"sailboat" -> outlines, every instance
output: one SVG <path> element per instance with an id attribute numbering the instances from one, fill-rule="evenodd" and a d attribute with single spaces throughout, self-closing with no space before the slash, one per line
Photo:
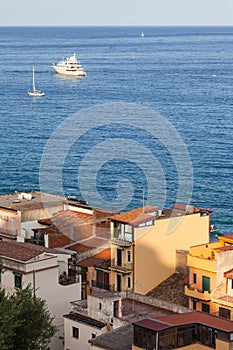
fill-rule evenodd
<path id="1" fill-rule="evenodd" d="M 141 37 L 144 37 L 144 32 L 142 30 Z"/>
<path id="2" fill-rule="evenodd" d="M 34 69 L 34 65 L 32 68 L 32 91 L 28 91 L 28 95 L 30 96 L 37 97 L 45 96 L 45 93 L 39 90 L 36 90 L 35 84 Z"/>

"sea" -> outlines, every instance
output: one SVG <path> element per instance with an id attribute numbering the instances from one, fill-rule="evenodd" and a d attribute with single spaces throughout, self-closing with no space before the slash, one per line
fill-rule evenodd
<path id="1" fill-rule="evenodd" d="M 212 210 L 211 221 L 217 225 L 215 235 L 233 233 L 233 64 L 233 27 L 0 27 L 0 130 L 1 134 L 0 151 L 0 194 L 18 191 L 43 190 L 87 201 L 90 205 L 119 211 L 133 209 L 146 204 L 156 205 L 161 209 L 171 207 L 175 202 Z M 82 78 L 70 78 L 56 74 L 51 67 L 52 63 L 71 56 L 75 51 L 87 75 Z M 32 66 L 35 67 L 36 88 L 45 91 L 45 97 L 33 98 L 27 95 L 32 79 Z"/>

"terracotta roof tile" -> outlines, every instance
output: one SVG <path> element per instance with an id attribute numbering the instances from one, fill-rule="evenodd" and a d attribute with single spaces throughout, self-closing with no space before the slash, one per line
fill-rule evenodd
<path id="1" fill-rule="evenodd" d="M 55 254 L 59 253 L 58 252 L 52 249 L 47 248 L 33 244 L 20 242 L 10 241 L 0 241 L 0 256 L 9 258 L 21 261 L 27 261 L 43 253 L 44 252 Z"/>
<path id="2" fill-rule="evenodd" d="M 233 269 L 230 270 L 225 272 L 224 275 L 225 278 L 232 279 L 233 281 Z"/>
<path id="3" fill-rule="evenodd" d="M 78 263 L 78 265 L 85 267 L 88 267 L 95 266 L 102 263 L 109 261 L 111 257 L 111 250 L 112 249 L 108 248 L 89 258 L 83 260 Z"/>
<path id="4" fill-rule="evenodd" d="M 154 206 L 144 206 L 146 207 L 139 208 L 126 212 L 121 213 L 111 217 L 110 219 L 113 221 L 124 223 L 131 225 L 137 225 L 148 221 L 155 220 L 157 216 L 158 208 Z"/>
<path id="5" fill-rule="evenodd" d="M 108 249 L 105 249 L 99 253 L 94 256 L 98 259 L 100 259 L 106 261 L 110 259 L 111 257 L 111 248 L 106 248 Z"/>
<path id="6" fill-rule="evenodd" d="M 110 239 L 110 222 L 106 222 L 106 212 L 104 211 L 102 212 L 98 210 L 98 218 L 97 218 L 91 214 L 82 213 L 75 211 L 68 210 L 66 211 L 62 211 L 52 218 L 37 221 L 41 224 L 47 225 L 54 228 L 50 230 L 44 228 L 40 230 L 41 232 L 52 233 L 58 232 L 67 236 L 74 242 L 79 242 L 85 239 L 95 236 L 102 238 Z"/>
<path id="7" fill-rule="evenodd" d="M 108 240 L 96 237 L 92 237 L 88 239 L 81 243 L 74 243 L 67 246 L 65 247 L 78 253 L 81 253 L 89 250 L 94 249 L 98 247 L 103 246 L 108 243 Z"/>

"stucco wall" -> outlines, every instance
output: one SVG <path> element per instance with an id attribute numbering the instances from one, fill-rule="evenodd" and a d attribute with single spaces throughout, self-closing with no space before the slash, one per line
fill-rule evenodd
<path id="1" fill-rule="evenodd" d="M 155 221 L 155 225 L 148 229 L 146 233 L 139 228 L 135 229 L 136 242 L 135 243 L 135 278 L 134 282 L 135 292 L 145 294 L 175 272 L 176 266 L 176 249 L 187 250 L 191 246 L 207 242 L 209 239 L 209 216 L 200 216 L 200 214 L 194 214 L 192 215 L 187 215 L 180 218 L 163 219 Z"/>
<path id="2" fill-rule="evenodd" d="M 67 318 L 64 318 L 65 345 L 64 349 L 74 350 L 78 349 L 83 350 L 89 350 L 90 348 L 90 344 L 89 346 L 88 340 L 92 339 L 92 334 L 94 334 L 97 336 L 106 332 L 107 331 L 107 327 L 105 327 L 101 329 L 85 324 L 71 320 Z M 72 334 L 72 327 L 75 327 L 79 329 L 79 339 L 73 337 Z"/>

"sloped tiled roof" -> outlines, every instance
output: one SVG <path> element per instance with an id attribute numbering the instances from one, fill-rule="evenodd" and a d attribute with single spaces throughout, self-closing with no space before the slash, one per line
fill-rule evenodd
<path id="1" fill-rule="evenodd" d="M 92 257 L 86 259 L 79 262 L 78 265 L 84 267 L 88 267 L 95 266 L 102 263 L 107 262 L 111 257 L 111 250 L 112 249 L 108 248 L 97 254 Z"/>
<path id="2" fill-rule="evenodd" d="M 120 327 L 110 332 L 105 333 L 93 339 L 89 340 L 89 341 L 92 345 L 102 349 L 113 350 L 130 350 L 132 349 L 133 337 L 133 327 L 132 325 L 128 325 L 126 326 Z"/>
<path id="3" fill-rule="evenodd" d="M 155 220 L 157 216 L 158 208 L 154 206 L 146 206 L 144 207 L 138 208 L 130 211 L 121 213 L 111 217 L 111 220 L 132 225 L 137 225 L 148 221 Z"/>
<path id="4" fill-rule="evenodd" d="M 165 329 L 169 327 L 170 327 L 170 325 L 166 323 L 162 323 L 155 320 L 147 319 L 145 319 L 134 323 L 134 325 L 135 325 L 146 328 L 148 329 L 157 331 Z"/>
<path id="5" fill-rule="evenodd" d="M 181 273 L 174 273 L 161 283 L 153 289 L 147 293 L 147 296 L 175 303 L 181 305 L 185 307 L 188 307 L 188 298 L 184 293 L 184 286 L 189 284 L 189 274 Z"/>
<path id="6" fill-rule="evenodd" d="M 45 252 L 48 253 L 57 254 L 58 252 L 53 249 L 51 249 L 40 246 L 33 244 L 20 242 L 10 241 L 0 241 L 0 256 L 9 258 L 24 262 L 25 262 Z"/>
<path id="7" fill-rule="evenodd" d="M 88 238 L 95 236 L 108 239 L 110 238 L 110 222 L 106 223 L 107 217 L 102 215 L 106 214 L 106 212 L 101 212 L 98 210 L 97 218 L 95 215 L 83 213 L 76 211 L 67 210 L 65 211 L 61 211 L 56 215 L 52 218 L 44 219 L 37 221 L 41 224 L 54 228 L 49 230 L 45 228 L 40 229 L 41 232 L 52 233 L 58 232 L 67 236 L 74 242 L 79 242 Z"/>
<path id="8" fill-rule="evenodd" d="M 221 330 L 227 332 L 233 332 L 233 322 L 229 320 L 221 318 L 202 312 L 194 311 L 196 312 L 181 313 L 172 315 L 164 316 L 160 318 L 157 318 L 156 321 L 161 322 L 167 323 L 168 325 L 172 325 L 177 326 L 181 325 L 197 323 Z"/>
<path id="9" fill-rule="evenodd" d="M 107 241 L 109 240 L 96 237 L 91 237 L 80 243 L 74 243 L 67 246 L 66 247 L 67 249 L 80 253 L 100 247 L 105 245 L 109 242 Z"/>

